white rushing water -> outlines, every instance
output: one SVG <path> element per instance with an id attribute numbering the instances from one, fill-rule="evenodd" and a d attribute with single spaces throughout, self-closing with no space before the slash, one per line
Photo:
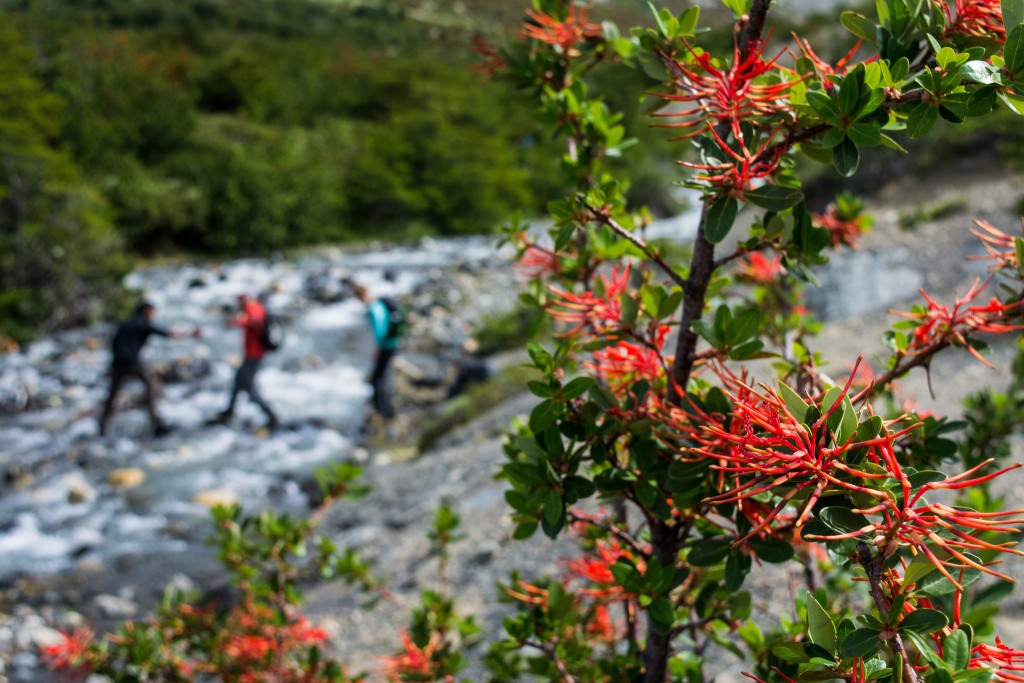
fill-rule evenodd
<path id="1" fill-rule="evenodd" d="M 7 475 L 0 488 L 0 579 L 19 572 L 52 572 L 67 568 L 81 558 L 106 559 L 125 553 L 183 550 L 203 540 L 208 507 L 196 498 L 203 492 L 241 501 L 249 508 L 271 505 L 288 510 L 306 504 L 299 485 L 315 466 L 353 458 L 367 410 L 372 343 L 365 318 L 365 307 L 353 297 L 341 297 L 344 278 L 366 285 L 376 295 L 408 295 L 445 267 L 507 263 L 508 254 L 499 255 L 490 239 L 425 242 L 415 248 L 351 254 L 338 250 L 285 261 L 243 260 L 224 264 L 156 267 L 132 273 L 127 283 L 157 307 L 156 323 L 185 330 L 201 325 L 201 339 L 152 337 L 143 353 L 149 366 L 185 361 L 205 370 L 184 381 L 164 385 L 157 410 L 175 429 L 168 437 L 151 438 L 147 416 L 138 403 L 142 387 L 130 379 L 125 385 L 105 438 L 97 435 L 96 417 L 107 390 L 110 324 L 45 339 L 0 359 L 0 471 Z M 223 325 L 241 292 L 267 295 L 268 307 L 286 323 L 284 348 L 267 355 L 258 379 L 261 390 L 287 427 L 270 435 L 260 428 L 265 418 L 242 394 L 231 426 L 206 426 L 205 422 L 224 408 L 241 349 L 240 330 Z M 122 467 L 140 469 L 145 479 L 132 487 L 116 487 L 107 482 L 111 472 Z M 27 411 L 10 410 L 25 399 L 32 403 Z"/>

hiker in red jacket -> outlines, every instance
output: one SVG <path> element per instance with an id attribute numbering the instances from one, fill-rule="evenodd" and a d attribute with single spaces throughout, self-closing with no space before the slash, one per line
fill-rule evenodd
<path id="1" fill-rule="evenodd" d="M 253 402 L 260 407 L 267 417 L 267 428 L 272 430 L 277 428 L 280 424 L 276 415 L 260 394 L 256 385 L 256 376 L 262 361 L 265 351 L 262 341 L 262 333 L 267 320 L 266 310 L 258 300 L 245 294 L 239 294 L 238 301 L 240 311 L 238 315 L 227 321 L 227 327 L 235 326 L 242 329 L 242 336 L 244 360 L 236 373 L 228 405 L 213 422 L 225 424 L 233 417 L 235 401 L 240 391 L 245 391 Z"/>

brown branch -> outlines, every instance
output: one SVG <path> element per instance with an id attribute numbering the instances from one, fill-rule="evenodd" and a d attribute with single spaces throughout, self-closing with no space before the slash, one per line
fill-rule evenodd
<path id="1" fill-rule="evenodd" d="M 553 644 L 546 644 L 527 639 L 522 644 L 533 647 L 539 650 L 547 656 L 555 667 L 558 672 L 561 683 L 575 683 L 576 679 L 570 674 L 564 661 L 559 657 Z"/>
<path id="2" fill-rule="evenodd" d="M 895 628 L 895 624 L 889 623 L 892 617 L 889 613 L 892 605 L 882 590 L 881 584 L 884 573 L 885 555 L 880 552 L 873 556 L 867 545 L 862 542 L 858 542 L 857 562 L 865 569 L 869 583 L 869 592 L 881 616 L 885 617 L 886 626 L 890 629 Z M 904 683 L 918 683 L 917 673 L 908 657 L 906 649 L 899 634 L 894 631 L 891 638 L 886 638 L 886 642 L 894 653 L 901 657 L 903 668 L 903 674 L 902 679 Z"/>
<path id="3" fill-rule="evenodd" d="M 686 279 L 673 269 L 671 265 L 645 242 L 623 227 L 604 211 L 591 210 L 591 218 L 596 221 L 607 226 L 620 236 L 641 250 L 648 258 L 659 266 L 669 278 L 681 287 L 686 287 Z"/>

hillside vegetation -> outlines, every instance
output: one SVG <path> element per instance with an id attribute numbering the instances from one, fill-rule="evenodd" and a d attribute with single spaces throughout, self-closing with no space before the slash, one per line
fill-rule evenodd
<path id="1" fill-rule="evenodd" d="M 515 25 L 510 6 L 493 3 L 432 14 L 400 3 L 294 0 L 3 0 L 0 13 L 0 335 L 18 340 L 108 314 L 121 278 L 137 257 L 181 252 L 217 255 L 251 255 L 316 243 L 486 232 L 519 207 L 543 207 L 557 171 L 547 141 L 538 138 L 525 100 L 501 85 L 485 84 L 470 46 L 473 33 L 506 34 Z"/>

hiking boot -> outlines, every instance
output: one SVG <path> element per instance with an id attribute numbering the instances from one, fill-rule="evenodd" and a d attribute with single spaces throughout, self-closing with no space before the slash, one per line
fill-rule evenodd
<path id="1" fill-rule="evenodd" d="M 232 419 L 234 413 L 227 411 L 222 411 L 215 416 L 207 420 L 205 424 L 208 426 L 225 425 Z"/>

